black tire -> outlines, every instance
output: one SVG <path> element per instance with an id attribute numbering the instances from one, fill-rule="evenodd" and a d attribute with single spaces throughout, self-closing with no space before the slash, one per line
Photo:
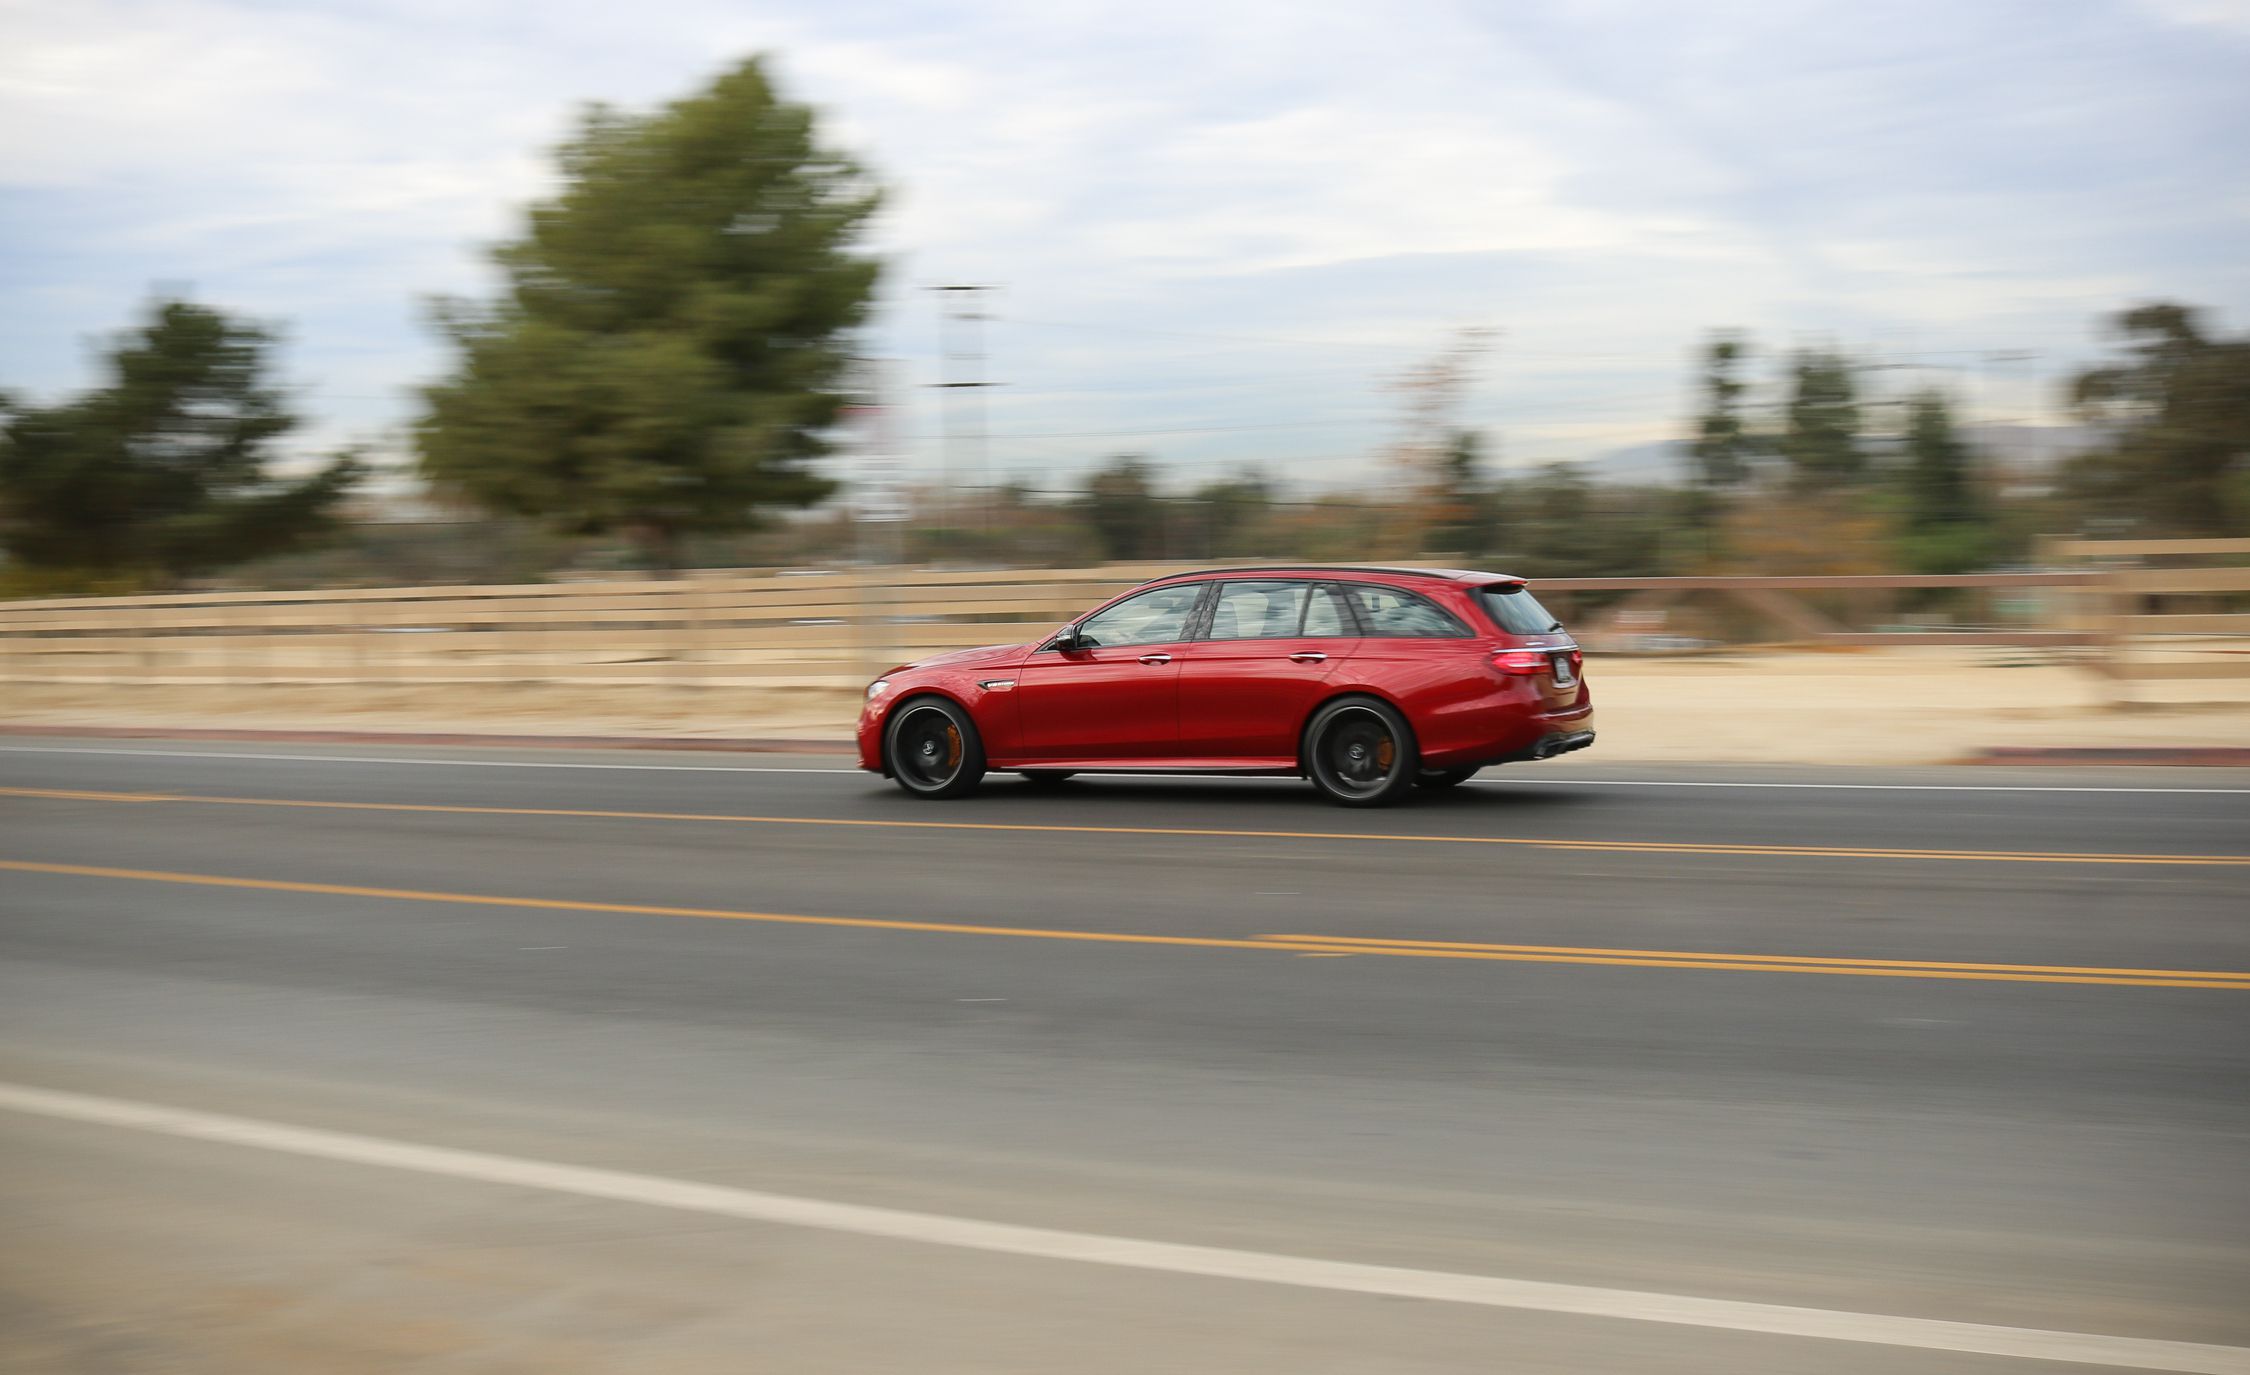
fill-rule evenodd
<path id="1" fill-rule="evenodd" d="M 886 728 L 886 756 L 897 784 L 910 795 L 928 799 L 959 797 L 975 789 L 985 773 L 985 757 L 975 725 L 964 709 L 947 699 L 922 696 L 899 705 Z"/>
<path id="2" fill-rule="evenodd" d="M 1322 708 L 1306 727 L 1304 750 L 1305 770 L 1316 788 L 1331 801 L 1348 807 L 1377 807 L 1395 804 L 1412 789 L 1418 774 L 1418 752 L 1410 729 L 1401 715 L 1387 704 L 1372 698 L 1343 698 Z"/>
<path id="3" fill-rule="evenodd" d="M 1478 769 L 1474 767 L 1462 767 L 1446 770 L 1422 771 L 1417 775 L 1416 784 L 1421 788 L 1433 790 L 1444 790 L 1459 786 L 1477 773 Z"/>
<path id="4" fill-rule="evenodd" d="M 1035 769 L 1021 771 L 1023 778 L 1035 786 L 1043 788 L 1051 788 L 1074 776 L 1074 771 L 1064 770 Z"/>

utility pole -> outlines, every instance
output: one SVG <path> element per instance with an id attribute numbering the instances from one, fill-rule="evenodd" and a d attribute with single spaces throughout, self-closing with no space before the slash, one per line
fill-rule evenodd
<path id="1" fill-rule="evenodd" d="M 988 317 L 981 308 L 981 294 L 992 289 L 983 284 L 949 284 L 930 288 L 941 296 L 941 379 L 936 385 L 946 392 L 939 501 L 939 526 L 949 527 L 955 505 L 952 490 L 956 474 L 966 465 L 969 486 L 979 486 L 985 478 L 986 432 L 981 390 L 995 384 L 984 379 L 985 358 L 980 327 Z M 980 526 L 989 521 L 990 501 L 979 503 Z"/>
<path id="2" fill-rule="evenodd" d="M 862 564 L 902 562 L 901 531 L 910 514 L 903 498 L 898 447 L 890 402 L 891 380 L 895 364 L 886 359 L 863 357 L 855 359 L 848 375 L 849 400 L 841 418 L 850 436 L 852 500 L 851 507 L 855 531 L 854 550 Z"/>
<path id="3" fill-rule="evenodd" d="M 871 679 L 891 652 L 884 629 L 888 624 L 887 605 L 892 579 L 875 574 L 876 564 L 896 565 L 903 560 L 894 543 L 906 514 L 899 498 L 896 455 L 887 403 L 887 369 L 885 361 L 861 356 L 853 360 L 846 378 L 847 402 L 841 418 L 851 438 L 852 482 L 850 501 L 856 563 L 849 576 L 853 595 L 850 620 L 852 649 L 860 677 Z M 887 536 L 878 541 L 878 528 Z"/>

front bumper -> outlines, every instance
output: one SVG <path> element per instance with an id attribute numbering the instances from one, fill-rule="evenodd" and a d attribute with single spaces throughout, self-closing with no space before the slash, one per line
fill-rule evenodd
<path id="1" fill-rule="evenodd" d="M 882 757 L 882 739 L 885 701 L 870 701 L 865 703 L 855 732 L 859 767 L 867 771 L 880 773 L 887 777 L 891 774 Z"/>

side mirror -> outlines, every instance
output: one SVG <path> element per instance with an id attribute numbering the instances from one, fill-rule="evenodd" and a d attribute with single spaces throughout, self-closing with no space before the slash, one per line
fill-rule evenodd
<path id="1" fill-rule="evenodd" d="M 1068 652 L 1080 647 L 1080 638 L 1077 625 L 1069 625 L 1057 632 L 1043 648 L 1064 652 Z"/>

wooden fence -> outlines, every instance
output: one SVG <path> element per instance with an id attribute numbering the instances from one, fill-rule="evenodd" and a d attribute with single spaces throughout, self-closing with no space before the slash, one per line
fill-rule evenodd
<path id="1" fill-rule="evenodd" d="M 905 657 L 1031 635 L 1124 587 L 1173 567 L 1115 565 L 1088 569 L 965 572 L 893 569 L 803 574 L 702 573 L 679 578 L 513 585 L 204 593 L 0 602 L 0 681 L 206 683 L 289 682 L 431 683 L 438 682 L 699 683 L 826 686 L 855 682 Z"/>
<path id="2" fill-rule="evenodd" d="M 2101 651 L 2092 664 L 2116 685 L 2116 698 L 2124 701 L 2133 682 L 2250 678 L 2250 619 L 2250 595 L 2250 539 L 2185 539 L 2132 541 L 2065 540 L 2048 543 L 2047 558 L 2102 564 L 2104 581 L 2096 598 Z M 2213 640 L 2205 654 L 2181 655 L 2179 644 Z"/>
<path id="3" fill-rule="evenodd" d="M 1115 592 L 1175 565 L 1111 565 L 1063 570 L 959 571 L 891 568 L 809 573 L 706 572 L 663 581 L 644 578 L 523 585 L 198 593 L 0 602 L 0 682 L 201 684 L 224 683 L 519 683 L 830 687 L 854 685 L 898 660 L 976 644 L 1031 638 Z M 2054 545 L 2049 571 L 1952 576 L 1541 579 L 1537 591 L 1595 648 L 1623 652 L 1692 648 L 1710 641 L 1661 631 L 1699 608 L 1725 607 L 1741 638 L 1768 643 L 1862 645 L 2010 645 L 2067 651 L 2114 681 L 2250 676 L 2250 655 L 2238 644 L 2198 657 L 2163 650 L 2188 638 L 2250 636 L 2250 615 L 2233 610 L 2250 590 L 2250 540 Z M 1947 595 L 1952 625 L 1900 626 L 1900 599 Z M 2233 558 L 2229 566 L 2161 567 L 2150 561 Z"/>

